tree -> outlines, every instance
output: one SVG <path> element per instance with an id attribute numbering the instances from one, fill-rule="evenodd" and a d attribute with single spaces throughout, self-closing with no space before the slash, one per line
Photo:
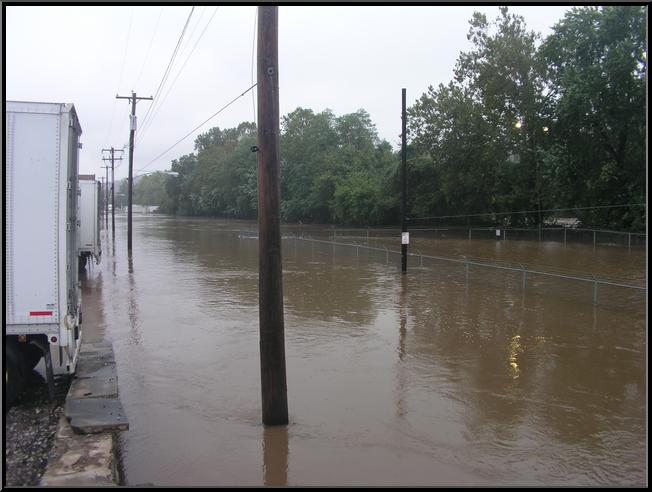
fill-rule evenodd
<path id="1" fill-rule="evenodd" d="M 474 48 L 459 55 L 452 80 L 448 85 L 440 84 L 436 90 L 431 86 L 409 111 L 409 128 L 416 157 L 414 170 L 422 179 L 412 194 L 419 198 L 410 208 L 417 215 L 453 215 L 540 209 L 545 208 L 541 150 L 547 146 L 544 129 L 545 121 L 542 69 L 536 54 L 537 34 L 526 29 L 524 18 L 509 13 L 507 7 L 501 7 L 499 17 L 490 24 L 484 15 L 476 12 L 471 19 L 468 37 Z M 508 219 L 511 224 L 540 222 L 543 216 L 517 214 Z"/>
<path id="2" fill-rule="evenodd" d="M 556 118 L 552 132 L 562 158 L 556 161 L 553 173 L 556 186 L 564 191 L 561 198 L 568 204 L 607 205 L 645 202 L 646 82 L 647 64 L 646 41 L 646 6 L 620 5 L 616 6 L 573 8 L 553 27 L 553 31 L 541 48 L 543 58 L 547 64 L 549 83 L 554 89 L 554 111 Z M 643 207 L 633 207 L 629 209 L 598 209 L 579 213 L 584 221 L 595 226 L 622 227 L 643 230 L 645 222 Z"/>

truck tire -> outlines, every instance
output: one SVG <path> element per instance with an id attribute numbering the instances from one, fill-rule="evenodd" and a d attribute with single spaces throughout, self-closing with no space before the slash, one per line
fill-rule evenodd
<path id="1" fill-rule="evenodd" d="M 16 344 L 8 343 L 5 347 L 5 355 L 6 359 L 5 368 L 5 404 L 4 408 L 5 412 L 14 404 L 22 392 L 26 379 L 27 374 L 25 362 L 21 356 L 21 352 L 17 349 Z"/>

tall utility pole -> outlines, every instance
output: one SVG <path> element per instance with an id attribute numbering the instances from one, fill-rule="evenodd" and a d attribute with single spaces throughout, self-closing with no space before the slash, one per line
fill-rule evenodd
<path id="1" fill-rule="evenodd" d="M 401 257 L 402 273 L 407 273 L 407 249 L 409 241 L 409 234 L 407 228 L 407 221 L 406 217 L 407 209 L 407 187 L 406 164 L 406 89 L 402 88 L 402 131 L 401 135 L 402 139 L 401 160 L 401 229 L 402 233 L 401 248 Z"/>
<path id="2" fill-rule="evenodd" d="M 104 192 L 104 197 L 105 201 L 104 205 L 105 213 L 105 222 L 108 229 L 108 205 L 109 201 L 108 196 L 109 191 L 108 178 L 108 171 L 110 167 L 110 166 L 106 165 L 108 166 L 101 166 L 102 169 L 103 167 L 106 171 L 106 175 L 105 182 L 106 184 Z"/>
<path id="3" fill-rule="evenodd" d="M 99 207 L 100 221 L 101 222 L 102 215 L 104 214 L 104 206 L 105 208 L 104 200 L 105 188 L 104 177 L 100 176 L 99 181 L 100 179 L 100 182 Z"/>
<path id="4" fill-rule="evenodd" d="M 111 149 L 102 149 L 102 152 L 109 151 L 111 152 L 111 157 L 108 159 L 103 157 L 104 161 L 111 160 L 111 190 L 112 224 L 112 234 L 115 238 L 115 214 L 114 191 L 114 164 L 115 160 L 122 161 L 122 156 L 118 158 L 113 157 L 115 152 L 124 152 L 124 149 L 115 149 L 112 146 Z"/>
<path id="5" fill-rule="evenodd" d="M 261 365 L 262 414 L 264 425 L 286 425 L 288 421 L 288 412 L 284 336 L 280 218 L 279 120 L 278 51 L 278 6 L 258 6 L 257 74 L 258 116 L 257 138 L 258 143 L 259 288 L 260 355 Z"/>
<path id="6" fill-rule="evenodd" d="M 138 100 L 153 100 L 153 97 L 137 97 L 136 93 L 132 91 L 132 96 L 122 96 L 116 95 L 116 99 L 127 99 L 131 100 L 130 131 L 129 154 L 129 166 L 128 189 L 128 255 L 131 256 L 132 248 L 132 201 L 133 179 L 133 165 L 134 143 L 134 136 L 136 128 L 136 104 Z"/>

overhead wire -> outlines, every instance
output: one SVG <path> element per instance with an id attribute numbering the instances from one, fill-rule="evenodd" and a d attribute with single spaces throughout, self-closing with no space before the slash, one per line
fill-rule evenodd
<path id="1" fill-rule="evenodd" d="M 256 83 L 250 87 L 229 102 L 208 118 L 188 132 L 187 134 L 182 137 L 175 143 L 160 154 L 150 161 L 144 166 L 135 172 L 139 172 L 143 170 L 175 147 L 202 126 L 226 109 L 236 101 L 245 95 L 255 87 L 258 84 Z"/>
<path id="2" fill-rule="evenodd" d="M 163 8 L 161 7 L 152 36 L 150 40 L 148 48 L 146 52 L 145 57 L 141 66 L 140 72 L 137 79 L 136 86 L 138 86 L 142 76 L 143 72 L 148 60 L 149 54 L 155 38 L 160 21 L 163 12 Z"/>
<path id="3" fill-rule="evenodd" d="M 151 127 L 151 123 L 154 119 L 158 112 L 165 102 L 175 85 L 175 84 L 192 55 L 214 17 L 219 9 L 218 5 L 212 15 L 203 29 L 185 60 L 171 84 L 170 84 L 166 93 L 161 100 L 157 107 L 153 112 L 151 117 L 146 126 L 143 126 L 140 136 L 140 142 L 144 137 L 147 130 Z M 191 33 L 190 38 L 193 37 Z"/>
<path id="4" fill-rule="evenodd" d="M 195 8 L 193 5 L 178 40 L 175 48 L 172 54 L 165 71 L 153 98 L 154 98 L 154 102 L 149 106 L 147 111 L 143 119 L 143 123 L 141 125 L 141 129 L 146 123 L 147 119 L 150 114 L 152 110 L 156 105 L 158 100 L 158 96 L 161 90 L 169 75 L 171 67 L 175 59 L 189 23 Z"/>
<path id="5" fill-rule="evenodd" d="M 119 92 L 124 72 L 124 68 L 127 56 L 133 17 L 133 8 L 132 6 L 126 40 L 121 69 L 120 72 L 118 87 L 115 93 Z M 114 100 L 112 112 L 110 123 L 105 139 L 105 146 L 108 145 L 109 136 L 110 136 L 114 120 L 117 101 L 115 98 Z"/>

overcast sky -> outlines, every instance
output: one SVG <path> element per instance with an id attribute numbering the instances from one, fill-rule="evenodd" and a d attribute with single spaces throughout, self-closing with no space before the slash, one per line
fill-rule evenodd
<path id="1" fill-rule="evenodd" d="M 471 48 L 466 36 L 474 9 L 486 13 L 490 21 L 498 15 L 498 6 L 428 6 L 285 6 L 279 7 L 279 76 L 281 117 L 300 106 L 317 112 L 329 108 L 338 116 L 363 108 L 368 111 L 381 137 L 398 149 L 401 120 L 401 88 L 406 87 L 408 107 L 431 86 L 450 82 L 458 54 Z M 67 102 L 75 104 L 83 130 L 79 173 L 104 176 L 101 148 L 129 145 L 128 100 L 116 100 L 115 95 L 155 96 L 190 12 L 192 6 L 10 6 L 6 8 L 5 57 L 5 84 L 7 100 Z M 134 166 L 134 174 L 170 168 L 170 160 L 193 151 L 195 136 L 215 126 L 230 128 L 244 121 L 254 121 L 253 89 L 160 158 L 156 158 L 178 140 L 256 82 L 252 75 L 252 55 L 256 6 L 196 6 L 170 72 L 154 103 L 142 101 L 137 104 L 138 126 Z M 529 28 L 545 36 L 570 6 L 511 6 L 509 10 L 523 15 Z M 124 149 L 125 160 L 116 168 L 116 180 L 128 175 L 128 146 Z"/>

